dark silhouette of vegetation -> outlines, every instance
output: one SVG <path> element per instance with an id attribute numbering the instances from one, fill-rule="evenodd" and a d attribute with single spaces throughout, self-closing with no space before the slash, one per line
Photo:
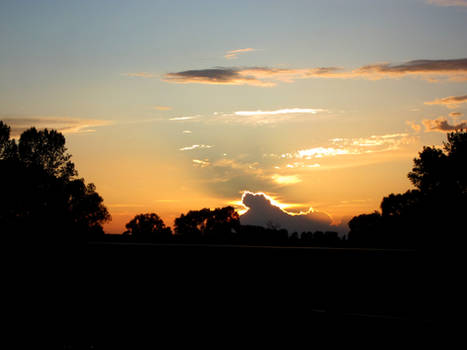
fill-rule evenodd
<path id="1" fill-rule="evenodd" d="M 172 232 L 170 227 L 166 227 L 164 222 L 157 214 L 153 213 L 149 213 L 145 214 L 140 214 L 135 216 L 131 221 L 126 224 L 127 231 L 122 234 L 130 236 L 137 240 L 155 242 L 161 242 L 169 241 L 172 236 Z"/>
<path id="2" fill-rule="evenodd" d="M 465 224 L 462 219 L 467 210 L 467 133 L 462 131 L 447 134 L 447 142 L 444 142 L 443 149 L 435 147 L 425 147 L 414 160 L 414 166 L 408 177 L 415 188 L 402 194 L 391 194 L 383 199 L 381 205 L 381 213 L 365 214 L 354 217 L 349 223 L 349 242 L 354 245 L 415 248 L 420 247 L 433 247 L 440 244 L 447 245 L 460 241 L 465 233 Z"/>
<path id="3" fill-rule="evenodd" d="M 102 224 L 111 218 L 93 183 L 86 185 L 84 179 L 78 177 L 74 164 L 70 161 L 71 155 L 67 153 L 64 135 L 54 130 L 38 130 L 31 128 L 22 133 L 17 144 L 15 140 L 10 138 L 10 128 L 0 121 L 0 182 L 2 186 L 0 190 L 0 231 L 5 235 L 16 238 L 26 238 L 36 240 L 42 240 L 49 237 L 60 240 L 89 236 L 104 235 Z"/>
<path id="4" fill-rule="evenodd" d="M 179 218 L 175 219 L 175 234 L 179 240 L 190 242 L 206 241 L 219 242 L 228 242 L 233 240 L 235 236 L 239 231 L 240 225 L 240 220 L 238 214 L 233 207 L 229 206 L 222 208 L 216 208 L 214 211 L 206 208 L 198 211 L 190 211 L 186 214 L 182 214 Z"/>

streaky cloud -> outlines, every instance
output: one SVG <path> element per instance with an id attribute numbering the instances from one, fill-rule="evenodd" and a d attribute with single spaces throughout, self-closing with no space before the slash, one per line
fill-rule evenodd
<path id="1" fill-rule="evenodd" d="M 432 120 L 425 119 L 422 122 L 425 127 L 425 131 L 428 132 L 450 132 L 458 130 L 467 129 L 467 121 L 461 121 L 457 124 L 451 125 L 446 118 L 442 117 Z"/>
<path id="2" fill-rule="evenodd" d="M 105 120 L 85 119 L 65 117 L 22 117 L 18 118 L 14 117 L 8 117 L 6 118 L 1 118 L 5 123 L 11 127 L 11 133 L 12 137 L 18 137 L 24 131 L 32 127 L 35 127 L 41 129 L 45 128 L 54 129 L 64 134 L 76 134 L 91 133 L 96 131 L 94 128 L 105 126 L 112 125 L 113 121 Z"/>
<path id="3" fill-rule="evenodd" d="M 248 52 L 257 51 L 256 49 L 252 48 L 245 48 L 243 49 L 231 50 L 227 52 L 224 56 L 227 59 L 237 59 L 239 54 L 243 54 Z"/>
<path id="4" fill-rule="evenodd" d="M 449 108 L 456 108 L 460 105 L 464 103 L 467 103 L 467 95 L 462 95 L 464 96 L 449 96 L 444 98 L 436 99 L 432 101 L 425 102 L 426 105 L 443 105 Z"/>
<path id="5" fill-rule="evenodd" d="M 178 149 L 181 151 L 187 151 L 199 149 L 209 149 L 213 147 L 212 145 L 197 144 L 193 144 L 195 145 L 185 147 Z"/>
<path id="6" fill-rule="evenodd" d="M 380 63 L 365 65 L 356 69 L 347 71 L 340 67 L 285 68 L 254 66 L 256 67 L 218 67 L 206 69 L 189 70 L 164 74 L 163 81 L 182 84 L 192 84 L 190 83 L 221 85 L 247 85 L 261 87 L 275 87 L 279 82 L 286 83 L 292 83 L 299 79 L 325 78 L 330 79 L 363 79 L 374 80 L 405 77 L 410 76 L 422 78 L 434 82 L 440 79 L 447 79 L 453 81 L 467 81 L 467 58 L 435 60 L 424 59 L 414 60 L 398 64 Z"/>

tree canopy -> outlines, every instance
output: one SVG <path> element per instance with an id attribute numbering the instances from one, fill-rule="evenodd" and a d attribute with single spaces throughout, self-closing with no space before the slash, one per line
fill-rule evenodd
<path id="1" fill-rule="evenodd" d="M 0 193 L 0 224 L 1 232 L 5 234 L 21 234 L 29 237 L 39 233 L 48 233 L 57 238 L 69 237 L 79 235 L 88 235 L 103 234 L 102 224 L 111 218 L 104 204 L 93 183 L 86 185 L 84 179 L 77 177 L 77 172 L 65 145 L 65 139 L 62 134 L 54 130 L 37 130 L 33 128 L 26 130 L 21 134 L 18 144 L 10 138 L 10 128 L 0 121 Z"/>
<path id="2" fill-rule="evenodd" d="M 127 230 L 123 235 L 128 235 L 133 237 L 138 240 L 159 241 L 166 241 L 171 238 L 172 234 L 170 227 L 166 227 L 164 222 L 157 214 L 153 213 L 148 213 L 146 214 L 141 214 L 137 215 L 130 221 L 126 225 Z"/>
<path id="3" fill-rule="evenodd" d="M 461 239 L 466 229 L 462 219 L 467 209 L 467 132 L 457 131 L 452 133 L 448 133 L 442 149 L 437 147 L 425 147 L 413 161 L 413 167 L 407 176 L 415 188 L 402 194 L 391 194 L 383 198 L 381 205 L 381 213 L 365 214 L 354 217 L 349 223 L 350 230 L 349 235 L 350 241 L 357 242 L 365 241 L 374 245 L 405 247 L 412 247 L 424 245 L 431 246 L 438 244 L 451 244 Z"/>

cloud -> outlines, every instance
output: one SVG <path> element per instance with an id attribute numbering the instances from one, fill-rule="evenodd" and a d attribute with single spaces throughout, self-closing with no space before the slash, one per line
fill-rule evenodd
<path id="1" fill-rule="evenodd" d="M 291 114 L 315 114 L 324 110 L 320 109 L 300 108 L 289 108 L 287 109 L 283 109 L 268 111 L 263 111 L 259 110 L 255 111 L 238 111 L 234 113 L 235 115 L 244 116 L 249 116 L 270 115 Z"/>
<path id="2" fill-rule="evenodd" d="M 269 196 L 263 193 L 253 193 L 245 190 L 242 197 L 242 205 L 249 209 L 244 214 L 240 216 L 240 220 L 243 225 L 274 226 L 287 229 L 290 233 L 295 232 L 318 231 L 316 230 L 327 231 L 337 231 L 344 233 L 341 227 L 332 225 L 332 218 L 326 213 L 316 211 L 311 208 L 308 211 L 299 213 L 291 213 L 280 207 L 280 203 L 278 203 Z"/>
<path id="3" fill-rule="evenodd" d="M 173 117 L 168 120 L 172 121 L 184 121 L 197 119 L 200 116 L 184 116 L 182 117 Z"/>
<path id="4" fill-rule="evenodd" d="M 425 127 L 425 132 L 434 132 L 432 131 L 441 132 L 450 132 L 462 129 L 467 129 L 467 121 L 460 121 L 460 123 L 454 125 L 450 125 L 447 119 L 443 117 L 440 117 L 434 120 L 428 120 L 426 119 L 422 121 L 422 122 Z"/>
<path id="5" fill-rule="evenodd" d="M 267 87 L 274 86 L 274 83 L 261 81 L 253 76 L 242 74 L 241 70 L 236 68 L 211 68 L 213 69 L 190 70 L 173 73 L 169 73 L 164 76 L 164 81 L 182 84 L 196 83 L 203 84 L 226 85 L 247 85 Z"/>
<path id="6" fill-rule="evenodd" d="M 451 80 L 462 81 L 467 81 L 467 58 L 460 59 L 436 60 L 429 60 L 425 59 L 408 61 L 400 64 L 381 63 L 366 65 L 353 70 L 348 70 L 338 67 L 290 68 L 258 67 L 218 67 L 207 69 L 189 70 L 164 74 L 163 80 L 167 82 L 186 84 L 190 83 L 224 85 L 246 85 L 262 87 L 274 87 L 278 82 L 291 83 L 299 79 L 321 78 L 336 79 L 353 79 L 357 78 L 373 80 L 392 78 L 399 78 L 407 76 L 417 76 L 434 82 L 439 78 L 447 78 Z"/>
<path id="7" fill-rule="evenodd" d="M 406 121 L 406 124 L 412 128 L 416 133 L 420 132 L 421 128 L 421 125 L 418 124 L 412 121 Z"/>
<path id="8" fill-rule="evenodd" d="M 307 160 L 346 155 L 357 155 L 389 151 L 399 149 L 401 145 L 412 143 L 413 139 L 408 133 L 397 133 L 396 134 L 376 135 L 364 138 L 336 138 L 329 140 L 332 145 L 325 147 L 322 146 L 299 150 L 295 152 L 282 154 L 280 158 L 291 159 L 303 159 Z"/>
<path id="9" fill-rule="evenodd" d="M 18 137 L 24 131 L 32 127 L 40 129 L 48 128 L 49 129 L 54 129 L 64 134 L 70 134 L 89 133 L 97 131 L 93 128 L 104 126 L 111 125 L 112 121 L 73 118 L 63 117 L 28 117 L 26 118 L 1 118 L 5 123 L 11 127 L 11 133 L 12 137 Z"/>
<path id="10" fill-rule="evenodd" d="M 450 76 L 454 75 L 463 74 L 463 79 L 466 79 L 467 69 L 467 58 L 460 59 L 440 60 L 425 60 L 427 59 L 409 61 L 401 64 L 395 64 L 383 63 L 364 66 L 354 71 L 354 75 L 358 75 L 365 77 L 377 79 L 382 78 L 400 77 L 409 75 L 428 76 L 446 75 Z M 458 75 L 456 79 L 460 78 Z"/>
<path id="11" fill-rule="evenodd" d="M 467 0 L 427 0 L 427 3 L 438 6 L 449 7 L 454 6 L 467 7 Z"/>
<path id="12" fill-rule="evenodd" d="M 215 119 L 221 121 L 229 123 L 235 123 L 247 125 L 263 125 L 274 124 L 292 121 L 301 121 L 310 115 L 327 112 L 325 109 L 301 108 L 285 108 L 281 109 L 265 111 L 261 110 L 247 111 L 237 111 L 232 113 L 216 114 Z"/>
<path id="13" fill-rule="evenodd" d="M 193 159 L 192 162 L 194 167 L 204 168 L 210 166 L 211 164 L 208 159 L 203 160 Z"/>
<path id="14" fill-rule="evenodd" d="M 443 105 L 449 108 L 458 108 L 460 104 L 467 103 L 467 95 L 462 95 L 464 96 L 449 96 L 444 98 L 436 99 L 432 101 L 425 102 L 426 105 Z"/>
<path id="15" fill-rule="evenodd" d="M 154 108 L 155 110 L 164 111 L 168 111 L 172 110 L 172 107 L 168 106 L 155 106 Z"/>
<path id="16" fill-rule="evenodd" d="M 273 181 L 278 184 L 281 185 L 291 185 L 296 184 L 302 182 L 302 181 L 299 176 L 295 175 L 282 175 L 274 174 L 272 177 Z"/>
<path id="17" fill-rule="evenodd" d="M 453 112 L 449 113 L 449 116 L 453 118 L 457 118 L 463 116 L 463 113 L 459 112 Z"/>
<path id="18" fill-rule="evenodd" d="M 181 151 L 188 151 L 198 149 L 209 149 L 213 147 L 212 145 L 208 145 L 200 144 L 202 145 L 196 144 L 194 145 L 185 147 L 178 149 Z"/>
<path id="19" fill-rule="evenodd" d="M 228 51 L 224 57 L 227 59 L 237 59 L 239 54 L 243 54 L 247 52 L 257 51 L 256 49 L 250 48 L 246 48 L 244 49 L 240 49 Z"/>
<path id="20" fill-rule="evenodd" d="M 192 134 L 192 131 L 190 130 L 183 130 L 182 133 L 186 135 L 191 134 Z"/>

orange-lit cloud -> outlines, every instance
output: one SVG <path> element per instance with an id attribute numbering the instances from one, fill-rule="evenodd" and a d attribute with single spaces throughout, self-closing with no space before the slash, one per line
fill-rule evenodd
<path id="1" fill-rule="evenodd" d="M 322 146 L 299 150 L 295 152 L 282 154 L 280 158 L 291 159 L 303 159 L 307 160 L 338 156 L 347 155 L 356 155 L 365 154 L 395 150 L 399 149 L 401 145 L 413 142 L 413 138 L 408 133 L 395 133 L 397 134 L 375 135 L 365 138 L 336 138 L 329 140 L 332 144 L 332 146 L 324 147 Z"/>
<path id="2" fill-rule="evenodd" d="M 238 58 L 238 55 L 241 54 L 248 52 L 256 51 L 256 49 L 252 48 L 246 48 L 244 49 L 240 49 L 228 51 L 224 56 L 227 59 L 234 59 Z"/>
<path id="3" fill-rule="evenodd" d="M 425 102 L 426 105 L 443 105 L 449 108 L 458 108 L 461 104 L 466 103 L 467 103 L 467 95 L 462 95 L 464 96 L 449 96 L 444 98 L 436 99 L 432 101 Z"/>
<path id="4" fill-rule="evenodd" d="M 427 3 L 439 6 L 447 7 L 456 6 L 463 7 L 467 7 L 467 0 L 427 0 Z"/>
<path id="5" fill-rule="evenodd" d="M 450 115 L 449 116 L 453 118 L 458 118 L 464 115 L 462 114 L 464 113 L 458 112 L 452 112 L 448 114 Z"/>
<path id="6" fill-rule="evenodd" d="M 398 64 L 381 63 L 366 65 L 356 69 L 346 71 L 339 67 L 297 68 L 251 67 L 233 67 L 229 68 L 219 67 L 207 69 L 191 70 L 169 73 L 163 77 L 163 81 L 184 84 L 196 83 L 201 84 L 232 85 L 247 85 L 263 87 L 275 86 L 279 82 L 291 83 L 299 79 L 321 78 L 338 79 L 356 79 L 356 78 L 373 80 L 406 77 L 406 76 L 419 77 L 431 81 L 437 81 L 441 79 L 446 79 L 461 81 L 467 81 L 467 58 L 460 59 L 436 60 L 414 60 Z"/>
<path id="7" fill-rule="evenodd" d="M 296 184 L 302 182 L 302 181 L 299 176 L 295 175 L 282 175 L 274 174 L 272 177 L 273 181 L 278 184 L 281 185 L 291 185 Z"/>
<path id="8" fill-rule="evenodd" d="M 409 126 L 417 133 L 421 131 L 421 125 L 416 123 L 412 121 L 406 121 L 406 124 Z"/>
<path id="9" fill-rule="evenodd" d="M 418 76 L 423 78 L 432 79 L 438 77 L 445 77 L 457 80 L 467 80 L 467 58 L 463 58 L 461 59 L 437 60 L 415 60 L 399 64 L 394 64 L 384 63 L 368 65 L 364 66 L 353 71 L 353 75 L 364 77 L 371 79 L 394 78 L 409 76 Z"/>
<path id="10" fill-rule="evenodd" d="M 74 134 L 95 132 L 96 127 L 108 126 L 114 123 L 110 121 L 104 120 L 85 119 L 62 117 L 29 117 L 25 118 L 3 118 L 2 120 L 11 127 L 11 137 L 18 137 L 24 131 L 32 127 L 35 127 L 39 129 L 47 128 L 56 130 L 64 134 Z"/>
<path id="11" fill-rule="evenodd" d="M 442 117 L 432 120 L 428 120 L 426 119 L 422 121 L 422 122 L 425 127 L 425 131 L 428 132 L 434 132 L 432 131 L 441 132 L 451 132 L 456 130 L 467 129 L 467 121 L 462 121 L 457 124 L 451 125 L 446 118 Z"/>

